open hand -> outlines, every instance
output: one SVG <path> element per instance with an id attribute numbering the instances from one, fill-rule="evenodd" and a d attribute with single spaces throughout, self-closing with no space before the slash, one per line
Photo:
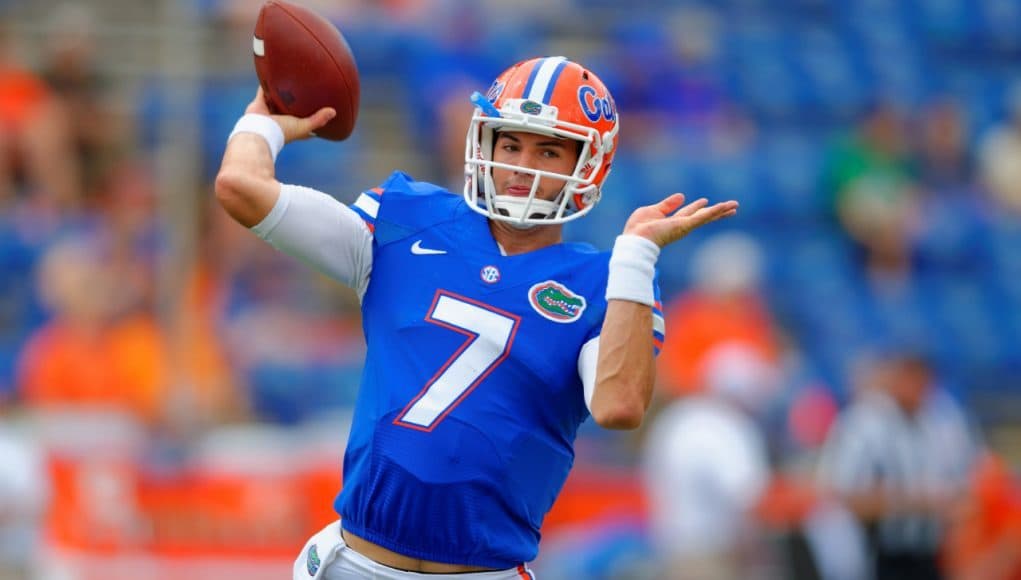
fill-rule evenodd
<path id="1" fill-rule="evenodd" d="M 735 215 L 738 208 L 738 202 L 731 200 L 708 206 L 708 199 L 702 198 L 683 206 L 686 197 L 678 192 L 656 204 L 640 207 L 633 212 L 625 225 L 623 233 L 642 236 L 662 247 L 666 246 L 682 238 L 695 229 L 719 219 Z"/>
<path id="2" fill-rule="evenodd" d="M 275 120 L 283 131 L 286 144 L 293 141 L 306 139 L 313 136 L 315 131 L 326 124 L 337 115 L 333 108 L 325 107 L 319 110 L 309 117 L 301 118 L 289 115 L 282 115 L 272 114 L 266 102 L 264 92 L 260 86 L 254 99 L 247 107 L 245 112 L 269 116 Z"/>

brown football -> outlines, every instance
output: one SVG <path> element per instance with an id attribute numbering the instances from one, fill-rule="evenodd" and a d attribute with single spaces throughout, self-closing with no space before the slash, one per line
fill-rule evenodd
<path id="1" fill-rule="evenodd" d="M 268 0 L 260 10 L 254 32 L 253 45 L 255 69 L 270 110 L 275 113 L 306 117 L 325 107 L 333 107 L 338 114 L 327 124 L 315 132 L 318 137 L 338 141 L 348 138 L 354 128 L 358 112 L 360 87 L 359 75 L 353 55 L 344 37 L 330 21 L 306 8 L 280 0 Z"/>

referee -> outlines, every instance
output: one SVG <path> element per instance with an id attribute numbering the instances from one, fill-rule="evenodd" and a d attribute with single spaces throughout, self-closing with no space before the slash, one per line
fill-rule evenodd
<path id="1" fill-rule="evenodd" d="M 959 502 L 977 451 L 977 443 L 959 406 L 948 394 L 936 386 L 932 367 L 925 356 L 904 352 L 882 359 L 872 368 L 858 400 L 844 411 L 829 435 L 821 456 L 820 477 L 825 488 L 843 502 L 865 527 L 876 580 L 899 579 L 927 580 L 943 578 L 937 558 L 945 523 Z"/>

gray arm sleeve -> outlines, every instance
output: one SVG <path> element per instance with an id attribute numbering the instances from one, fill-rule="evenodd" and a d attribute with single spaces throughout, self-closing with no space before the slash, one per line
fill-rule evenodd
<path id="1" fill-rule="evenodd" d="M 280 196 L 270 213 L 258 224 L 251 228 L 256 235 L 284 253 L 299 259 L 316 269 L 354 289 L 361 299 L 367 287 L 372 267 L 372 234 L 360 216 L 347 206 L 327 194 L 307 187 L 285 184 L 281 184 Z"/>

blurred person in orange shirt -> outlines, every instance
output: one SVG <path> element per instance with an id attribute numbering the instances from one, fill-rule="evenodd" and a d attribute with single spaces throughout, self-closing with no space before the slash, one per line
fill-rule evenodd
<path id="1" fill-rule="evenodd" d="M 666 329 L 672 339 L 665 342 L 658 361 L 659 386 L 672 395 L 696 393 L 706 381 L 701 372 L 707 355 L 715 348 L 726 343 L 739 343 L 753 350 L 757 356 L 770 363 L 776 363 L 781 352 L 774 321 L 759 293 L 758 286 L 761 273 L 762 253 L 756 242 L 745 234 L 731 232 L 716 235 L 699 246 L 692 260 L 692 275 L 694 287 L 673 299 L 665 308 Z"/>
<path id="2" fill-rule="evenodd" d="M 955 580 L 1021 580 L 1021 481 L 1013 474 L 1003 458 L 990 453 L 979 461 L 973 474 L 970 489 L 960 516 L 951 526 L 943 554 L 943 558 L 951 578 Z"/>
<path id="3" fill-rule="evenodd" d="M 38 267 L 38 290 L 52 318 L 28 340 L 20 356 L 19 385 L 26 402 L 39 409 L 60 406 L 112 406 L 149 425 L 179 422 L 178 434 L 244 415 L 246 406 L 239 395 L 216 324 L 231 270 L 218 260 L 223 228 L 206 206 L 207 225 L 200 233 L 198 261 L 184 280 L 181 293 L 167 307 L 171 313 L 164 322 L 156 318 L 158 253 L 162 251 L 155 188 L 147 166 L 129 161 L 113 167 L 101 181 L 102 194 L 96 198 L 95 228 L 88 234 L 52 245 Z"/>
<path id="4" fill-rule="evenodd" d="M 201 263 L 189 278 L 175 311 L 173 333 L 161 327 L 149 306 L 139 301 L 147 273 L 135 271 L 137 265 L 105 259 L 94 243 L 65 242 L 54 246 L 42 260 L 39 278 L 44 299 L 54 316 L 31 336 L 20 355 L 18 386 L 26 403 L 38 410 L 65 410 L 71 408 L 120 411 L 151 427 L 184 421 L 179 427 L 189 430 L 244 416 L 246 406 L 240 397 L 222 345 L 216 333 L 214 317 L 223 287 L 214 265 Z"/>
<path id="5" fill-rule="evenodd" d="M 20 356 L 18 388 L 26 403 L 36 410 L 65 410 L 72 408 L 122 411 L 145 423 L 158 422 L 166 386 L 167 362 L 163 347 L 163 337 L 154 317 L 146 312 L 131 312 L 128 307 L 135 300 L 129 278 L 118 272 L 105 261 L 101 245 L 94 239 L 64 241 L 56 244 L 45 255 L 40 265 L 38 279 L 43 299 L 52 314 L 52 319 L 30 337 Z"/>
<path id="6" fill-rule="evenodd" d="M 71 121 L 67 107 L 52 91 L 44 80 L 16 60 L 17 50 L 10 38 L 4 22 L 0 21 L 0 204 L 5 204 L 23 188 L 52 209 L 65 209 L 75 207 L 80 202 L 81 188 L 80 172 L 74 156 Z"/>

